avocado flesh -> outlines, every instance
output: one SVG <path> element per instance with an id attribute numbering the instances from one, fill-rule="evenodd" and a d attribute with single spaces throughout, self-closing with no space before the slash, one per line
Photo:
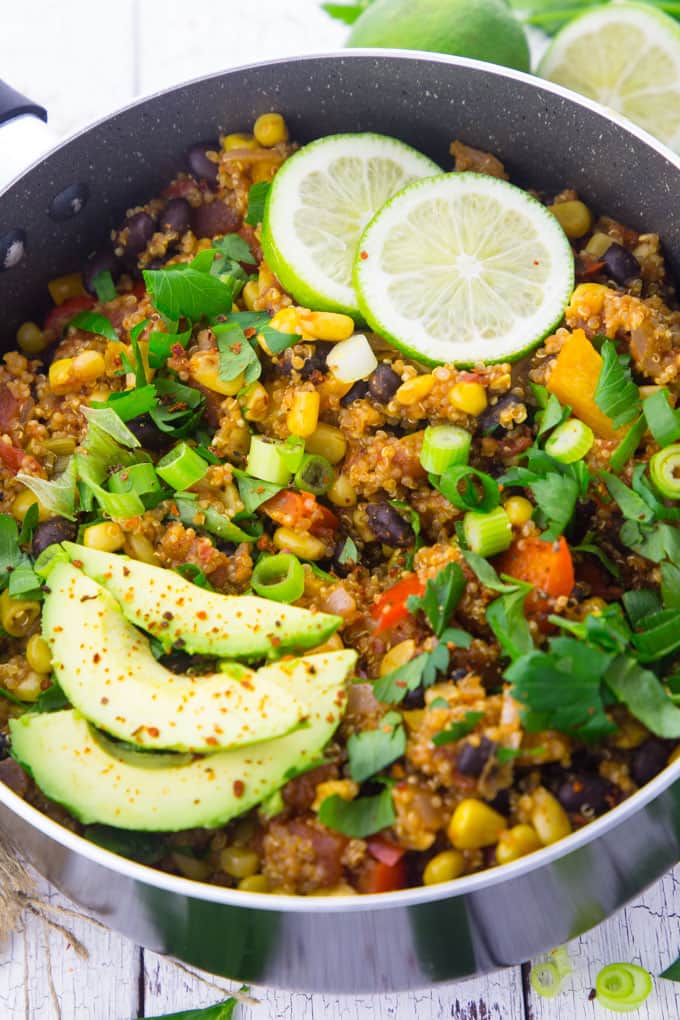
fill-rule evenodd
<path id="1" fill-rule="evenodd" d="M 174 571 L 146 564 L 122 555 L 102 552 L 65 541 L 63 546 L 73 562 L 114 596 L 128 620 L 157 638 L 167 650 L 175 644 L 188 652 L 218 657 L 254 659 L 314 648 L 323 643 L 342 622 L 339 617 L 279 603 L 254 596 L 231 596 L 207 591 L 189 582 Z"/>
<path id="2" fill-rule="evenodd" d="M 97 726 L 120 739 L 145 748 L 209 752 L 282 736 L 296 727 L 307 717 L 310 707 L 284 686 L 288 679 L 276 663 L 255 672 L 240 664 L 226 664 L 229 671 L 197 676 L 175 674 L 159 663 L 151 652 L 148 639 L 126 620 L 112 595 L 70 563 L 57 563 L 49 575 L 49 591 L 43 608 L 43 635 L 50 646 L 55 676 L 73 706 Z"/>
<path id="3" fill-rule="evenodd" d="M 346 704 L 345 681 L 356 660 L 356 652 L 345 649 L 281 663 L 290 691 L 313 707 L 307 726 L 277 739 L 190 760 L 185 756 L 158 755 L 121 749 L 92 728 L 78 712 L 71 710 L 42 714 L 27 713 L 10 721 L 13 757 L 31 774 L 43 793 L 84 823 L 101 823 L 115 827 L 146 831 L 176 831 L 197 827 L 215 828 L 250 809 L 281 787 L 293 775 L 315 763 L 340 722 Z"/>

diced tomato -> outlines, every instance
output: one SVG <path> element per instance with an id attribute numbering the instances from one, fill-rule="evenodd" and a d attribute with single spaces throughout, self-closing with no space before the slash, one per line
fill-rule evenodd
<path id="1" fill-rule="evenodd" d="M 283 490 L 261 505 L 263 510 L 276 524 L 295 529 L 303 522 L 307 524 L 310 532 L 318 536 L 334 532 L 339 527 L 339 520 L 331 510 L 319 503 L 314 495 L 310 493 L 291 490 Z"/>
<path id="2" fill-rule="evenodd" d="M 135 283 L 132 289 L 132 294 L 137 298 L 138 302 L 142 300 L 146 294 L 146 284 L 142 281 L 138 281 L 140 282 Z"/>
<path id="3" fill-rule="evenodd" d="M 36 459 L 20 448 L 0 440 L 0 460 L 8 470 L 15 474 L 19 472 L 22 468 L 40 476 L 44 476 L 44 471 Z"/>
<path id="4" fill-rule="evenodd" d="M 95 298 L 85 295 L 69 298 L 60 305 L 54 307 L 47 315 L 44 322 L 44 329 L 52 331 L 57 335 L 60 335 L 63 329 L 70 320 L 77 314 L 82 311 L 92 308 L 95 303 Z"/>
<path id="5" fill-rule="evenodd" d="M 375 629 L 376 634 L 389 629 L 409 616 L 407 601 L 410 596 L 421 596 L 424 592 L 424 586 L 415 574 L 409 574 L 382 594 L 371 610 L 371 614 L 377 625 Z"/>
<path id="6" fill-rule="evenodd" d="M 327 507 L 317 502 L 311 521 L 310 532 L 317 537 L 323 538 L 332 535 L 339 527 L 339 520 L 335 514 Z"/>
<path id="7" fill-rule="evenodd" d="M 519 539 L 504 553 L 497 559 L 496 568 L 501 572 L 534 585 L 536 592 L 541 592 L 553 598 L 570 595 L 575 582 L 573 561 L 569 547 L 564 537 L 560 536 L 555 542 L 548 542 L 536 537 Z M 533 592 L 527 598 L 527 608 L 536 607 L 539 603 Z"/>
<path id="8" fill-rule="evenodd" d="M 370 854 L 377 860 L 389 867 L 394 867 L 401 860 L 405 853 L 404 849 L 379 836 L 374 836 L 367 840 L 367 846 Z"/>
<path id="9" fill-rule="evenodd" d="M 366 861 L 358 881 L 359 890 L 364 894 L 381 893 L 397 890 L 406 887 L 406 864 L 403 857 L 391 866 L 376 859 Z"/>

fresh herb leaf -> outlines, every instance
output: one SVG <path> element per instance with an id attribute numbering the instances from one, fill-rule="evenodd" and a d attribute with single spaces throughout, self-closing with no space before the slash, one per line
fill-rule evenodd
<path id="1" fill-rule="evenodd" d="M 535 481 L 530 484 L 530 489 L 538 508 L 545 517 L 548 525 L 547 529 L 541 537 L 546 541 L 553 541 L 560 536 L 569 523 L 573 515 L 579 493 L 579 485 L 574 479 L 568 476 L 554 473 L 549 473 L 546 477 Z"/>
<path id="2" fill-rule="evenodd" d="M 661 448 L 676 442 L 680 437 L 680 413 L 672 407 L 669 401 L 669 394 L 667 389 L 662 389 L 652 394 L 643 401 L 642 406 L 647 425 L 654 438 Z"/>
<path id="3" fill-rule="evenodd" d="M 147 382 L 146 369 L 139 344 L 139 337 L 145 328 L 147 320 L 143 320 L 130 330 L 130 341 L 134 356 L 135 362 L 134 372 L 135 374 L 135 387 L 144 387 Z"/>
<path id="4" fill-rule="evenodd" d="M 118 341 L 118 335 L 114 327 L 108 318 L 102 314 L 89 311 L 82 311 L 74 316 L 68 323 L 68 327 L 75 327 L 90 333 L 104 336 L 113 341 Z"/>
<path id="5" fill-rule="evenodd" d="M 571 408 L 562 406 L 555 394 L 550 394 L 547 404 L 541 415 L 539 428 L 537 434 L 538 439 L 547 432 L 568 419 L 571 412 Z"/>
<path id="6" fill-rule="evenodd" d="M 10 514 L 0 514 L 0 591 L 7 587 L 12 572 L 29 563 L 27 556 L 22 552 L 19 546 L 19 534 L 16 520 Z"/>
<path id="7" fill-rule="evenodd" d="M 410 661 L 374 681 L 373 690 L 376 699 L 382 702 L 395 704 L 401 702 L 409 692 L 417 689 L 420 685 L 429 658 L 428 653 L 421 653 Z"/>
<path id="8" fill-rule="evenodd" d="M 415 550 L 419 549 L 422 544 L 422 536 L 421 538 L 422 525 L 420 515 L 409 503 L 401 500 L 389 500 L 390 505 L 399 511 L 406 514 L 415 538 Z"/>
<path id="9" fill-rule="evenodd" d="M 370 778 L 397 759 L 402 756 L 406 748 L 406 737 L 400 714 L 396 712 L 388 712 L 383 717 L 376 728 L 353 734 L 349 737 L 347 744 L 350 774 L 353 780 L 360 783 Z"/>
<path id="10" fill-rule="evenodd" d="M 646 429 L 646 423 L 644 415 L 641 415 L 629 428 L 624 438 L 619 444 L 611 455 L 609 464 L 611 471 L 615 474 L 619 474 L 630 458 L 635 452 L 641 441 Z"/>
<path id="11" fill-rule="evenodd" d="M 510 593 L 517 590 L 517 584 L 511 584 L 501 581 L 494 567 L 484 558 L 468 550 L 463 550 L 462 555 L 482 585 L 491 590 L 501 593 Z"/>
<path id="12" fill-rule="evenodd" d="M 117 290 L 110 272 L 105 270 L 95 276 L 92 281 L 92 286 L 99 302 L 107 302 L 117 298 Z"/>
<path id="13" fill-rule="evenodd" d="M 636 626 L 636 632 L 633 636 L 632 642 L 640 662 L 645 663 L 656 661 L 676 651 L 680 646 L 680 631 L 677 610 L 668 608 L 653 613 L 640 619 Z M 10 591 L 13 583 L 10 579 Z"/>
<path id="14" fill-rule="evenodd" d="M 601 353 L 603 362 L 594 397 L 595 401 L 600 410 L 609 418 L 617 429 L 629 422 L 639 414 L 641 403 L 638 389 L 633 381 L 628 367 L 622 363 L 614 344 L 608 339 L 602 343 Z"/>
<path id="15" fill-rule="evenodd" d="M 191 337 L 191 331 L 190 329 L 180 333 L 167 333 L 156 331 L 150 333 L 148 338 L 149 348 L 149 366 L 154 369 L 158 369 L 165 366 L 174 346 L 178 344 L 185 349 Z"/>
<path id="16" fill-rule="evenodd" d="M 20 599 L 42 600 L 43 596 L 41 589 L 41 581 L 29 563 L 24 563 L 13 569 L 9 577 L 8 591 L 11 598 Z"/>
<path id="17" fill-rule="evenodd" d="M 173 502 L 176 508 L 180 519 L 185 526 L 202 529 L 224 541 L 236 543 L 248 543 L 256 541 L 261 532 L 250 534 L 211 506 L 204 507 L 199 505 L 197 500 L 190 498 L 187 493 L 176 494 Z"/>
<path id="18" fill-rule="evenodd" d="M 129 391 L 111 393 L 105 402 L 92 402 L 91 406 L 98 408 L 112 408 L 122 421 L 128 421 L 152 410 L 157 404 L 157 397 L 156 388 L 152 383 Z"/>
<path id="19" fill-rule="evenodd" d="M 182 577 L 199 587 L 209 591 L 214 591 L 213 585 L 211 585 L 202 569 L 195 564 L 191 563 L 186 563 L 178 566 L 176 570 Z"/>
<path id="20" fill-rule="evenodd" d="M 352 838 L 361 839 L 378 832 L 392 825 L 396 819 L 396 813 L 393 805 L 391 789 L 387 786 L 382 792 L 374 796 L 361 797 L 349 802 L 336 794 L 326 798 L 321 804 L 318 814 L 321 823 Z"/>
<path id="21" fill-rule="evenodd" d="M 466 583 L 465 577 L 459 564 L 455 562 L 450 562 L 433 578 L 429 578 L 423 596 L 408 596 L 407 607 L 412 614 L 421 609 L 426 616 L 431 627 L 436 636 L 440 637 L 447 626 L 450 618 L 462 596 Z"/>
<path id="22" fill-rule="evenodd" d="M 24 517 L 18 540 L 20 545 L 26 545 L 30 544 L 35 530 L 39 522 L 39 514 L 40 512 L 38 503 L 37 502 L 30 505 Z"/>
<path id="23" fill-rule="evenodd" d="M 663 603 L 666 608 L 680 610 L 680 568 L 674 564 L 665 562 L 661 566 L 661 591 Z"/>
<path id="24" fill-rule="evenodd" d="M 258 356 L 242 329 L 237 323 L 228 322 L 212 327 L 217 339 L 219 354 L 219 377 L 225 381 L 231 381 L 243 374 L 245 383 L 250 383 L 256 380 L 261 373 L 261 364 Z"/>
<path id="25" fill-rule="evenodd" d="M 660 523 L 653 525 L 627 520 L 621 529 L 619 536 L 622 542 L 638 554 L 658 564 L 665 559 L 676 565 L 680 565 L 680 529 L 670 524 Z"/>
<path id="26" fill-rule="evenodd" d="M 52 685 L 42 692 L 34 703 L 30 707 L 31 711 L 37 713 L 44 713 L 62 710 L 71 707 L 70 703 L 62 689 L 55 681 Z"/>
<path id="27" fill-rule="evenodd" d="M 239 1004 L 237 999 L 230 997 L 230 998 L 214 1005 L 202 1008 L 183 1011 L 150 1018 L 148 1020 L 232 1020 L 235 1016 L 235 1011 Z"/>
<path id="28" fill-rule="evenodd" d="M 197 321 L 204 317 L 213 317 L 231 310 L 234 294 L 233 287 L 226 285 L 219 278 L 186 265 L 173 271 L 169 269 L 143 270 L 144 280 L 155 308 L 164 316 L 175 321 L 185 317 L 192 321 Z"/>
<path id="29" fill-rule="evenodd" d="M 278 354 L 297 343 L 301 338 L 299 334 L 282 332 L 265 323 L 259 327 L 258 331 L 264 340 L 268 348 L 272 355 Z"/>
<path id="30" fill-rule="evenodd" d="M 586 541 L 579 545 L 571 547 L 572 552 L 578 552 L 595 556 L 610 574 L 615 578 L 620 578 L 620 570 L 609 556 L 598 546 L 592 542 Z"/>
<path id="31" fill-rule="evenodd" d="M 626 519 L 638 522 L 650 522 L 655 514 L 643 499 L 627 485 L 614 475 L 608 472 L 602 471 L 600 473 L 611 496 L 617 504 L 623 515 Z"/>
<path id="32" fill-rule="evenodd" d="M 632 626 L 636 627 L 642 619 L 658 611 L 661 607 L 658 595 L 654 590 L 648 589 L 633 589 L 623 594 L 622 598 L 623 604 Z"/>
<path id="33" fill-rule="evenodd" d="M 265 203 L 270 187 L 270 182 L 262 181 L 251 186 L 248 196 L 248 207 L 244 220 L 247 225 L 256 226 L 263 221 Z"/>
<path id="34" fill-rule="evenodd" d="M 180 383 L 175 379 L 168 376 L 157 375 L 154 383 L 160 402 L 149 412 L 152 420 L 160 430 L 179 438 L 192 434 L 203 415 L 204 399 L 198 390 Z"/>
<path id="35" fill-rule="evenodd" d="M 236 262 L 244 262 L 248 264 L 255 264 L 255 259 L 247 242 L 238 234 L 233 233 L 225 236 L 213 242 L 213 248 L 221 255 Z"/>
<path id="36" fill-rule="evenodd" d="M 435 746 L 442 746 L 449 743 L 458 741 L 472 731 L 476 725 L 484 716 L 484 712 L 478 711 L 468 711 L 462 720 L 452 723 L 450 727 L 441 731 L 433 736 L 432 741 Z"/>
<path id="37" fill-rule="evenodd" d="M 680 957 L 672 963 L 669 967 L 659 974 L 660 978 L 677 982 L 680 982 Z"/>
<path id="38" fill-rule="evenodd" d="M 604 676 L 605 683 L 618 699 L 626 705 L 633 716 L 643 723 L 652 733 L 665 739 L 676 739 L 680 737 L 680 707 L 674 704 L 656 675 L 650 670 L 646 669 L 629 656 L 619 655 L 611 663 Z"/>
<path id="39" fill-rule="evenodd" d="M 51 480 L 47 480 L 23 473 L 17 474 L 17 480 L 33 492 L 41 504 L 55 516 L 63 517 L 69 520 L 76 520 L 75 508 L 77 488 L 77 476 L 75 458 L 71 457 L 61 475 Z M 2 583 L 0 574 L 0 589 Z M 2 560 L 0 555 L 0 565 Z"/>
<path id="40" fill-rule="evenodd" d="M 232 469 L 236 479 L 240 497 L 247 513 L 254 513 L 260 505 L 268 500 L 281 491 L 285 487 L 253 478 L 240 469 Z"/>
<path id="41" fill-rule="evenodd" d="M 353 24 L 370 4 L 373 0 L 356 0 L 356 2 L 344 3 L 334 3 L 330 2 L 321 4 L 322 9 L 332 17 L 349 26 Z"/>
<path id="42" fill-rule="evenodd" d="M 359 551 L 354 541 L 350 536 L 346 536 L 343 541 L 342 547 L 337 555 L 337 562 L 343 565 L 356 565 L 359 561 Z"/>
<path id="43" fill-rule="evenodd" d="M 498 642 L 503 654 L 513 660 L 530 653 L 534 647 L 530 629 L 524 611 L 524 601 L 532 586 L 526 583 L 519 582 L 513 589 L 488 605 L 486 612 L 486 619 Z"/>
<path id="44" fill-rule="evenodd" d="M 444 641 L 439 641 L 433 649 L 427 654 L 427 658 L 421 679 L 422 686 L 426 688 L 434 684 L 437 678 L 438 674 L 443 673 L 448 670 L 450 659 L 450 653 L 449 649 Z"/>

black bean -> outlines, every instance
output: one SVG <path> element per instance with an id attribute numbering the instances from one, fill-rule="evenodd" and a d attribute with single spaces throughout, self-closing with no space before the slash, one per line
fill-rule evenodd
<path id="1" fill-rule="evenodd" d="M 633 754 L 630 770 L 632 777 L 639 787 L 651 780 L 667 763 L 670 752 L 664 743 L 654 738 L 650 738 L 638 747 Z"/>
<path id="2" fill-rule="evenodd" d="M 495 798 L 488 805 L 503 815 L 509 815 L 511 806 L 510 799 L 510 792 L 508 788 L 505 788 L 498 791 Z"/>
<path id="3" fill-rule="evenodd" d="M 425 703 L 425 692 L 423 687 L 419 686 L 414 690 L 408 692 L 402 702 L 402 706 L 408 710 L 420 709 L 424 707 Z"/>
<path id="4" fill-rule="evenodd" d="M 180 234 L 186 231 L 189 227 L 191 219 L 191 207 L 185 198 L 178 197 L 170 200 L 162 211 L 159 217 L 159 225 L 161 230 L 168 231 L 173 231 Z"/>
<path id="5" fill-rule="evenodd" d="M 577 774 L 572 776 L 560 785 L 557 791 L 557 798 L 566 811 L 585 815 L 599 815 L 609 808 L 608 798 L 612 792 L 612 786 L 608 781 L 598 775 Z"/>
<path id="6" fill-rule="evenodd" d="M 386 405 L 392 398 L 401 384 L 402 381 L 399 375 L 386 363 L 380 363 L 370 377 L 368 384 L 371 395 L 379 402 Z"/>
<path id="7" fill-rule="evenodd" d="M 583 540 L 591 528 L 593 518 L 597 508 L 595 502 L 591 500 L 577 502 L 572 518 L 566 530 L 566 535 L 569 541 L 570 545 L 579 545 Z"/>
<path id="8" fill-rule="evenodd" d="M 394 507 L 387 503 L 376 503 L 366 505 L 366 514 L 370 528 L 378 541 L 390 546 L 402 547 L 410 544 L 414 537 L 413 531 L 410 525 L 398 512 Z"/>
<path id="9" fill-rule="evenodd" d="M 326 360 L 333 344 L 325 342 L 317 342 L 314 351 L 310 356 L 306 358 L 300 372 L 303 379 L 307 380 L 317 372 L 323 374 L 327 372 L 327 364 Z"/>
<path id="10" fill-rule="evenodd" d="M 160 657 L 159 662 L 167 669 L 178 674 L 187 673 L 195 658 L 184 650 L 175 649 L 170 652 Z"/>
<path id="11" fill-rule="evenodd" d="M 192 211 L 192 229 L 198 238 L 211 238 L 217 235 L 223 235 L 235 232 L 241 225 L 241 217 L 234 209 L 220 200 L 216 199 L 212 202 L 200 206 Z"/>
<path id="12" fill-rule="evenodd" d="M 369 392 L 369 383 L 365 380 L 359 380 L 354 383 L 348 392 L 342 397 L 340 402 L 343 407 L 348 407 L 357 400 L 365 398 Z"/>
<path id="13" fill-rule="evenodd" d="M 174 440 L 170 435 L 159 429 L 148 414 L 143 414 L 126 422 L 127 426 L 145 449 L 155 452 L 163 452 L 171 446 Z"/>
<path id="14" fill-rule="evenodd" d="M 8 735 L 3 732 L 0 732 L 0 761 L 9 758 L 9 753 L 10 743 Z"/>
<path id="15" fill-rule="evenodd" d="M 31 549 L 33 556 L 37 557 L 44 549 L 55 543 L 75 540 L 77 533 L 77 524 L 61 517 L 54 517 L 38 524 L 33 534 Z"/>
<path id="16" fill-rule="evenodd" d="M 495 743 L 484 735 L 478 743 L 467 741 L 461 746 L 456 762 L 456 769 L 464 775 L 478 777 L 482 772 L 487 762 L 495 749 Z"/>
<path id="17" fill-rule="evenodd" d="M 500 397 L 495 404 L 489 406 L 478 418 L 478 428 L 483 434 L 488 435 L 501 432 L 503 428 L 500 421 L 501 416 L 506 417 L 510 409 L 523 403 L 522 401 L 511 393 L 507 393 Z"/>
<path id="18" fill-rule="evenodd" d="M 121 268 L 120 261 L 113 251 L 109 249 L 96 252 L 88 258 L 82 273 L 83 286 L 88 293 L 95 295 L 96 293 L 93 283 L 95 277 L 104 272 L 109 272 L 115 282 L 121 272 Z"/>
<path id="19" fill-rule="evenodd" d="M 604 264 L 604 272 L 617 283 L 624 284 L 629 280 L 640 276 L 640 264 L 635 256 L 620 244 L 613 242 L 602 257 Z"/>
<path id="20" fill-rule="evenodd" d="M 131 255 L 136 255 L 143 251 L 152 236 L 154 232 L 154 222 L 151 216 L 147 213 L 142 211 L 134 214 L 127 220 L 126 224 L 128 233 L 125 248 L 126 254 Z"/>
<path id="21" fill-rule="evenodd" d="M 463 679 L 467 675 L 469 671 L 465 668 L 457 668 L 451 673 L 450 678 L 455 681 Z"/>
<path id="22" fill-rule="evenodd" d="M 207 151 L 219 152 L 219 145 L 215 142 L 205 142 L 196 144 L 190 148 L 187 154 L 187 163 L 192 174 L 197 178 L 206 180 L 211 183 L 217 183 L 218 168 L 217 164 L 208 158 Z"/>

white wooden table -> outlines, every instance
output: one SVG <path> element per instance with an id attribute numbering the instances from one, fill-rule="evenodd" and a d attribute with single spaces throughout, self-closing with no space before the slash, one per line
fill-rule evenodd
<path id="1" fill-rule="evenodd" d="M 202 74 L 255 60 L 336 48 L 343 44 L 345 29 L 322 14 L 316 0 L 202 0 L 198 5 L 184 0 L 116 0 L 115 4 L 78 0 L 33 0 L 19 4 L 4 3 L 0 31 L 0 75 L 48 108 L 53 129 L 63 136 L 138 96 Z M 252 989 L 262 1004 L 241 1009 L 239 1020 L 441 1020 L 598 1020 L 611 1016 L 587 998 L 597 972 L 605 963 L 623 960 L 638 962 L 656 974 L 680 953 L 680 868 L 629 907 L 568 948 L 576 970 L 558 1000 L 539 999 L 529 988 L 527 966 L 432 990 L 390 996 L 343 998 Z M 73 921 L 73 931 L 89 949 L 89 960 L 82 960 L 37 918 L 28 916 L 24 930 L 0 946 L 0 1020 L 129 1020 L 208 1004 L 226 996 L 228 983 L 192 972 L 85 921 Z M 655 992 L 637 1015 L 641 1020 L 675 1020 L 680 1017 L 680 985 L 656 981 Z M 67 906 L 54 892 L 49 897 Z"/>

